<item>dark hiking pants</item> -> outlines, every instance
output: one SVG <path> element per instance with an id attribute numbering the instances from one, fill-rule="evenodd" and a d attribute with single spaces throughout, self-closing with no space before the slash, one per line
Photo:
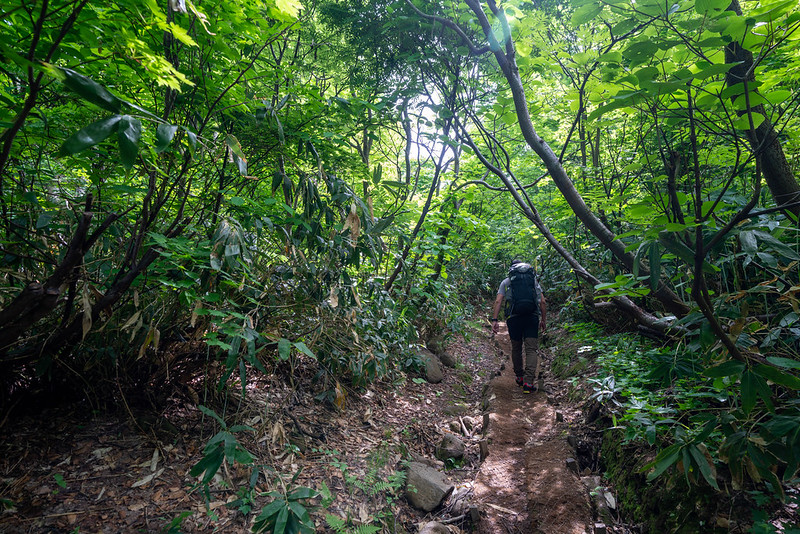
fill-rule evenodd
<path id="1" fill-rule="evenodd" d="M 511 342 L 512 352 L 511 356 L 515 375 L 523 378 L 524 383 L 535 386 L 537 377 L 538 355 L 539 341 L 538 337 L 539 315 L 522 315 L 509 317 L 506 322 Z M 523 347 L 524 349 L 524 360 L 523 357 Z"/>

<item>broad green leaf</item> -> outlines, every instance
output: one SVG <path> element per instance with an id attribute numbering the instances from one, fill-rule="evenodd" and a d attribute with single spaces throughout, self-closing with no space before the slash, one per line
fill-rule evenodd
<path id="1" fill-rule="evenodd" d="M 757 246 L 757 242 L 755 234 L 753 231 L 742 231 L 739 235 L 739 239 L 743 249 L 745 253 L 751 256 L 755 256 L 758 251 Z"/>
<path id="2" fill-rule="evenodd" d="M 285 361 L 290 358 L 291 350 L 292 345 L 290 341 L 282 337 L 278 342 L 278 350 L 279 358 Z"/>
<path id="3" fill-rule="evenodd" d="M 702 15 L 708 12 L 718 12 L 726 10 L 730 4 L 729 0 L 696 0 L 695 4 L 695 8 L 696 12 Z"/>
<path id="4" fill-rule="evenodd" d="M 226 426 L 222 418 L 214 411 L 207 407 L 203 405 L 198 405 L 198 409 L 204 414 L 211 417 L 217 421 L 223 428 Z"/>
<path id="5" fill-rule="evenodd" d="M 800 389 L 800 378 L 770 366 L 761 364 L 756 367 L 755 370 L 760 376 L 777 384 L 796 390 Z"/>
<path id="6" fill-rule="evenodd" d="M 771 105 L 776 105 L 785 101 L 792 97 L 792 91 L 780 89 L 769 92 L 763 96 Z"/>
<path id="7" fill-rule="evenodd" d="M 622 60 L 622 56 L 621 52 L 615 50 L 603 54 L 598 57 L 598 62 L 603 63 L 620 63 Z"/>
<path id="8" fill-rule="evenodd" d="M 722 377 L 740 375 L 745 369 L 745 364 L 736 360 L 729 360 L 714 367 L 704 370 L 702 374 L 709 377 Z"/>
<path id="9" fill-rule="evenodd" d="M 287 531 L 287 524 L 289 520 L 289 510 L 288 506 L 283 506 L 280 510 L 277 517 L 275 522 L 274 533 L 288 534 L 292 534 L 298 531 Z"/>
<path id="10" fill-rule="evenodd" d="M 796 369 L 800 369 L 800 361 L 795 360 L 787 358 L 769 356 L 766 359 L 768 362 L 774 365 L 786 368 Z"/>
<path id="11" fill-rule="evenodd" d="M 716 489 L 719 489 L 716 479 L 716 475 L 715 470 L 709 459 L 708 459 L 698 447 L 692 444 L 693 445 L 688 445 L 688 449 L 696 465 L 707 482 Z"/>
<path id="12" fill-rule="evenodd" d="M 653 66 L 648 66 L 637 70 L 634 73 L 640 84 L 644 84 L 653 80 L 660 75 L 659 69 Z"/>
<path id="13" fill-rule="evenodd" d="M 754 109 L 758 106 L 769 102 L 762 96 L 755 92 L 751 92 L 747 97 L 743 96 L 737 97 L 733 103 L 733 109 L 739 111 L 746 111 L 748 108 L 749 103 L 750 109 Z"/>
<path id="14" fill-rule="evenodd" d="M 105 118 L 93 123 L 74 134 L 64 142 L 59 151 L 58 156 L 72 155 L 97 144 L 103 141 L 111 135 L 117 128 L 121 118 L 120 114 Z"/>
<path id="15" fill-rule="evenodd" d="M 166 124 L 159 124 L 156 130 L 156 152 L 164 152 L 173 139 L 178 129 L 178 125 Z"/>
<path id="16" fill-rule="evenodd" d="M 653 480 L 659 476 L 677 461 L 681 453 L 681 446 L 678 444 L 674 444 L 659 452 L 659 453 L 654 460 L 643 467 L 640 472 L 646 471 L 652 468 L 655 469 L 647 475 L 647 480 Z"/>
<path id="17" fill-rule="evenodd" d="M 698 62 L 692 70 L 695 79 L 700 80 L 726 73 L 731 68 L 737 63 L 710 64 L 707 62 Z"/>
<path id="18" fill-rule="evenodd" d="M 800 256 L 794 249 L 768 233 L 760 230 L 754 230 L 753 233 L 758 239 L 760 241 L 765 244 L 769 244 L 773 251 L 779 252 L 782 256 L 791 260 L 800 260 Z"/>
<path id="19" fill-rule="evenodd" d="M 241 146 L 237 138 L 231 134 L 227 134 L 225 140 L 226 144 L 233 153 L 245 161 L 247 159 L 244 154 L 242 150 Z"/>
<path id="20" fill-rule="evenodd" d="M 117 132 L 122 165 L 127 169 L 131 169 L 138 154 L 138 145 L 141 135 L 141 121 L 128 115 L 121 115 Z"/>
<path id="21" fill-rule="evenodd" d="M 308 356 L 316 360 L 316 355 L 301 341 L 297 342 L 295 342 L 294 345 L 299 351 Z"/>
<path id="22" fill-rule="evenodd" d="M 600 2 L 590 2 L 576 9 L 571 19 L 571 23 L 575 27 L 579 26 L 594 19 L 602 12 L 604 5 Z"/>
<path id="23" fill-rule="evenodd" d="M 56 212 L 42 212 L 38 217 L 35 225 L 37 230 L 38 229 L 44 228 L 48 226 L 56 214 Z"/>
<path id="24" fill-rule="evenodd" d="M 86 100 L 110 112 L 117 113 L 121 110 L 123 102 L 118 98 L 109 92 L 106 88 L 87 77 L 70 69 L 62 68 L 61 71 L 64 75 L 64 84 L 71 90 L 79 95 Z"/>

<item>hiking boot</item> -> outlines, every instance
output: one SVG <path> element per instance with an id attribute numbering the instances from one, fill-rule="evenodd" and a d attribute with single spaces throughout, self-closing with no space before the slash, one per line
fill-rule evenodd
<path id="1" fill-rule="evenodd" d="M 537 388 L 531 384 L 525 383 L 523 385 L 523 393 L 525 394 L 529 394 L 535 392 Z"/>
<path id="2" fill-rule="evenodd" d="M 522 387 L 523 385 L 523 377 L 519 377 L 519 376 L 515 379 L 516 381 L 516 385 Z"/>

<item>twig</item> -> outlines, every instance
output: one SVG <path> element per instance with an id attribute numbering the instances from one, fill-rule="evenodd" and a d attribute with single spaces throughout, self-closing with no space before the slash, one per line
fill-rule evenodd
<path id="1" fill-rule="evenodd" d="M 462 514 L 462 515 L 447 519 L 438 520 L 438 522 L 444 525 L 455 523 L 463 520 L 466 519 L 467 515 L 466 514 Z"/>

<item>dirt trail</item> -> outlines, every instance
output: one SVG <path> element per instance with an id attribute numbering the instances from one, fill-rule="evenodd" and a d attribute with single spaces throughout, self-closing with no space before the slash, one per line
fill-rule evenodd
<path id="1" fill-rule="evenodd" d="M 506 363 L 502 373 L 490 382 L 488 391 L 490 418 L 488 434 L 489 452 L 475 481 L 474 492 L 477 502 L 483 503 L 484 513 L 478 531 L 487 534 L 508 533 L 584 534 L 592 531 L 592 512 L 587 491 L 577 475 L 567 468 L 567 459 L 575 456 L 574 452 L 566 442 L 567 426 L 556 421 L 556 411 L 548 402 L 548 391 L 557 384 L 549 379 L 547 359 L 540 358 L 540 376 L 544 376 L 544 389 L 527 395 L 516 385 L 510 359 Z M 496 339 L 497 350 L 506 355 L 510 355 L 510 344 L 506 329 L 502 328 Z"/>

